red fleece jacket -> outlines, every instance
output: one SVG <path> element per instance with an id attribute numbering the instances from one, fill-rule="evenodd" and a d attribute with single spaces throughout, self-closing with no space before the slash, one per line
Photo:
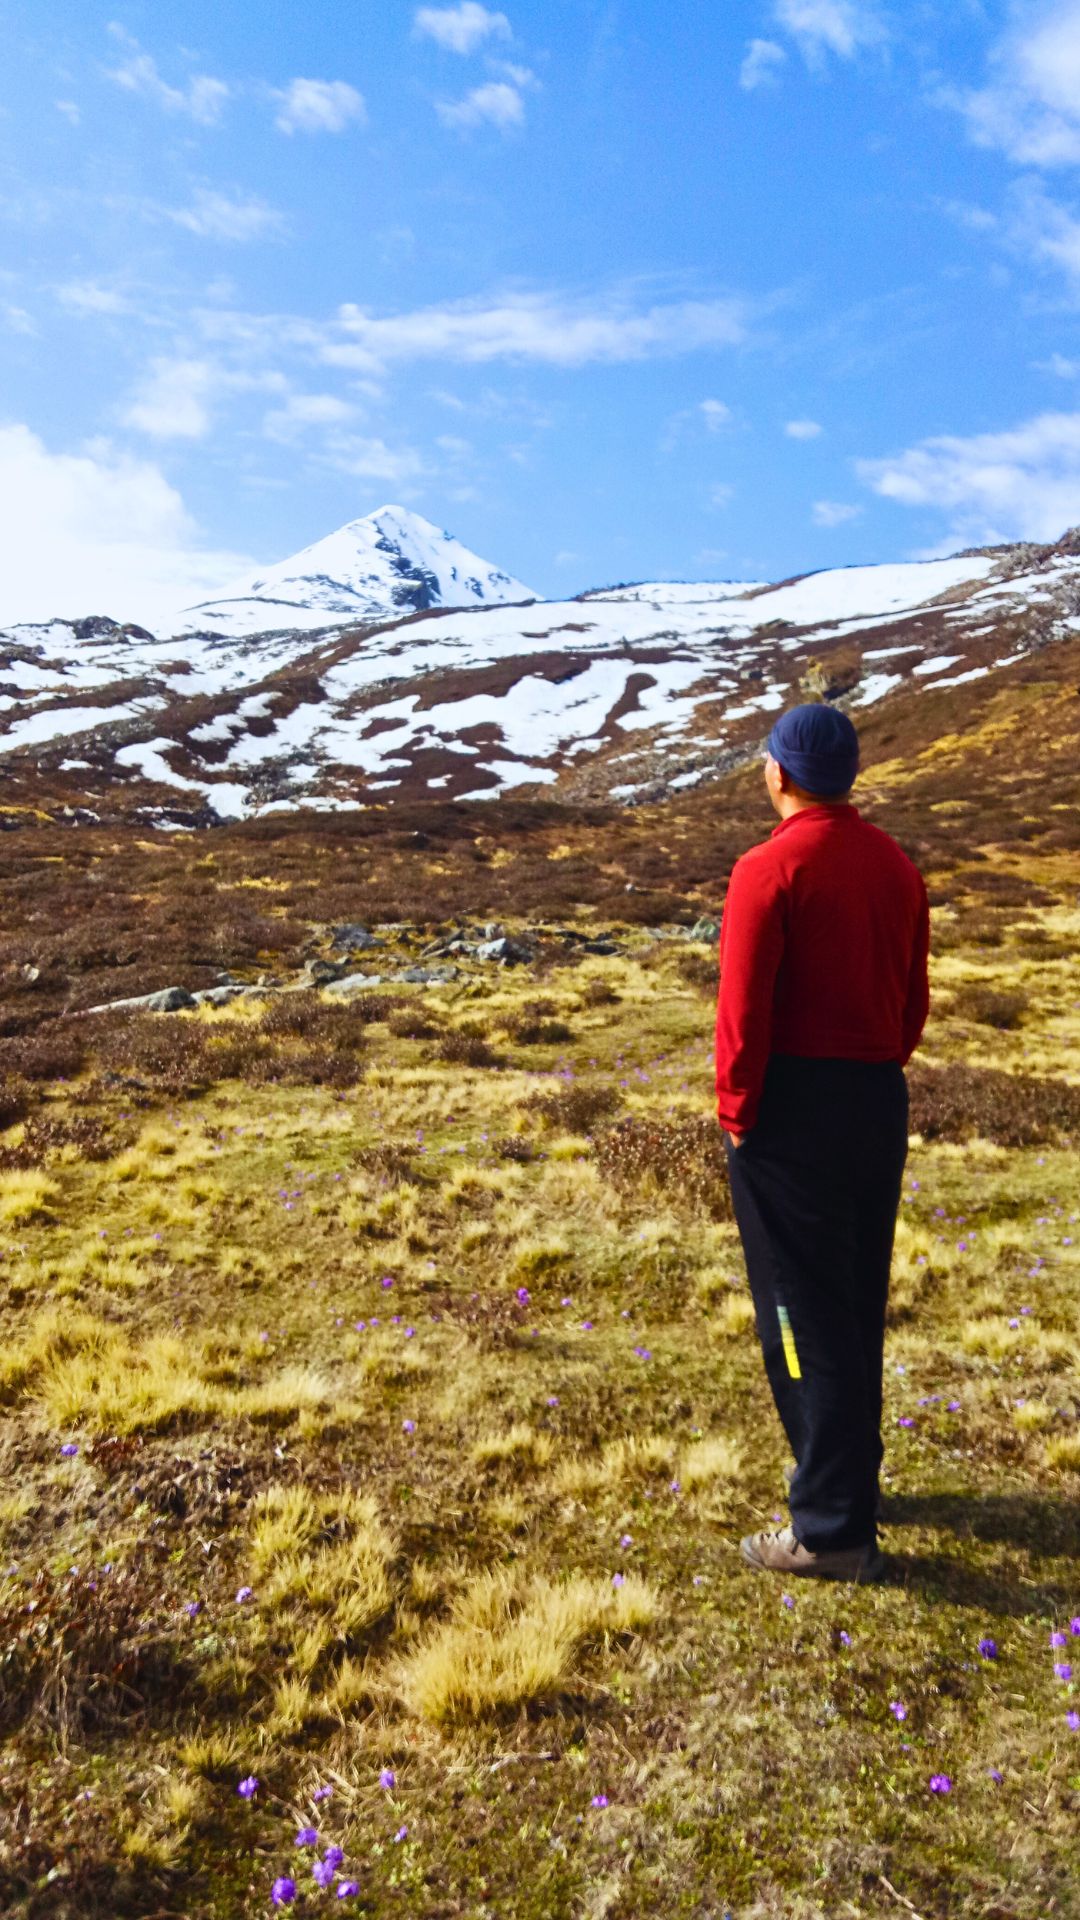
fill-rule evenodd
<path id="1" fill-rule="evenodd" d="M 754 1126 L 770 1053 L 907 1062 L 921 1037 L 929 1009 L 929 906 L 923 875 L 888 833 L 862 819 L 853 804 L 816 803 L 778 823 L 768 839 L 737 860 L 731 873 L 720 929 L 715 1061 L 718 1121 L 739 1134 Z"/>

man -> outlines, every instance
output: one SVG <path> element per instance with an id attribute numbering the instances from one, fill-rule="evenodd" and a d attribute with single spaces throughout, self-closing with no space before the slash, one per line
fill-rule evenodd
<path id="1" fill-rule="evenodd" d="M 908 1088 L 903 1070 L 920 1039 L 928 1012 L 929 905 L 923 876 L 889 835 L 862 818 L 850 799 L 860 751 L 852 720 L 827 704 L 808 704 L 783 713 L 770 732 L 764 779 L 781 824 L 733 866 L 721 923 L 716 1038 L 717 1109 L 767 1376 L 796 1464 L 789 1486 L 791 1526 L 746 1537 L 741 1552 L 752 1567 L 782 1574 L 873 1580 L 885 1569 L 876 1541 L 885 1311 L 897 1211 L 908 1142 Z"/>

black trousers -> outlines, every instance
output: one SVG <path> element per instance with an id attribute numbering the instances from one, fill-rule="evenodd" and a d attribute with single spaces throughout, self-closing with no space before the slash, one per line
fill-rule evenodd
<path id="1" fill-rule="evenodd" d="M 884 1328 L 893 1243 L 908 1143 L 908 1087 L 900 1061 L 878 1062 L 772 1054 L 768 1063 L 758 1119 L 737 1149 L 724 1134 L 734 1211 L 744 1251 L 766 1372 L 797 1467 L 790 1491 L 791 1522 L 796 1538 L 812 1551 L 873 1543 L 878 1478 L 883 1452 L 881 1425 Z"/>

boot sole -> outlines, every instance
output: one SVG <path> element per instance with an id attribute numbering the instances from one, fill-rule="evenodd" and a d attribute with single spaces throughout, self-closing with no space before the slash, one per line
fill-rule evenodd
<path id="1" fill-rule="evenodd" d="M 877 1551 L 871 1559 L 854 1568 L 845 1568 L 834 1565 L 777 1567 L 760 1558 L 754 1550 L 749 1537 L 740 1542 L 740 1551 L 744 1560 L 753 1570 L 785 1574 L 792 1578 L 832 1579 L 860 1584 L 878 1582 L 883 1576 L 887 1567 L 883 1555 Z"/>

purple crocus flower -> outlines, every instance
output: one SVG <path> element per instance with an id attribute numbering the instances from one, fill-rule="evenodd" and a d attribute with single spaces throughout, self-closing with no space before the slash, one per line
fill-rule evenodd
<path id="1" fill-rule="evenodd" d="M 63 1443 L 60 1449 L 61 1456 L 70 1457 L 75 1455 L 79 1452 L 78 1444 L 74 1442 Z"/>
<path id="2" fill-rule="evenodd" d="M 379 1777 L 379 1785 L 383 1788 L 388 1790 L 393 1789 L 396 1783 L 396 1776 L 394 1772 L 391 1768 L 387 1767 L 381 1770 Z"/>
<path id="3" fill-rule="evenodd" d="M 287 1876 L 281 1876 L 274 1881 L 271 1890 L 271 1900 L 274 1906 L 280 1907 L 289 1904 L 295 1899 L 297 1890 L 295 1881 Z"/>
<path id="4" fill-rule="evenodd" d="M 416 1421 L 410 1418 L 405 1418 L 402 1422 L 402 1430 L 407 1433 L 411 1433 L 415 1431 Z"/>
<path id="5" fill-rule="evenodd" d="M 902 1702 L 897 1700 L 889 1703 L 889 1709 L 898 1721 L 904 1721 L 907 1716 L 908 1709 Z"/>
<path id="6" fill-rule="evenodd" d="M 318 1886 L 323 1890 L 328 1890 L 334 1879 L 334 1868 L 324 1860 L 315 1861 L 312 1871 L 312 1876 Z"/>
<path id="7" fill-rule="evenodd" d="M 978 1650 L 983 1659 L 994 1660 L 997 1656 L 997 1644 L 992 1638 L 982 1638 L 978 1643 Z"/>
<path id="8" fill-rule="evenodd" d="M 200 1611 L 203 1603 L 199 1600 L 195 1600 L 186 1604 L 184 1610 L 188 1617 L 194 1619 Z"/>
<path id="9" fill-rule="evenodd" d="M 621 1572 L 617 1572 L 612 1577 L 612 1585 L 619 1588 L 624 1582 L 625 1577 Z"/>
<path id="10" fill-rule="evenodd" d="M 1075 1710 L 1070 1710 L 1066 1716 L 1066 1722 L 1070 1730 L 1074 1732 L 1080 1731 L 1080 1713 Z"/>
<path id="11" fill-rule="evenodd" d="M 988 1768 L 988 1777 L 996 1783 L 1002 1783 L 1004 1777 L 1001 1771 L 995 1767 Z"/>
<path id="12" fill-rule="evenodd" d="M 1070 1633 L 1075 1636 L 1080 1636 L 1080 1616 L 1074 1616 L 1070 1621 Z"/>
<path id="13" fill-rule="evenodd" d="M 343 1899 L 356 1896 L 359 1892 L 359 1884 L 356 1880 L 348 1879 L 343 1879 L 338 1884 L 336 1891 L 336 1898 Z"/>
<path id="14" fill-rule="evenodd" d="M 945 1774 L 933 1774 L 930 1779 L 929 1785 L 932 1792 L 942 1794 L 950 1793 L 952 1786 L 951 1778 Z"/>
<path id="15" fill-rule="evenodd" d="M 253 1589 L 249 1586 L 245 1585 L 240 1587 L 236 1594 L 236 1604 L 242 1604 L 248 1601 L 253 1595 Z"/>
<path id="16" fill-rule="evenodd" d="M 1052 1648 L 1058 1648 L 1066 1646 L 1066 1636 L 1063 1631 L 1055 1629 L 1051 1633 L 1049 1639 L 1049 1643 Z"/>
<path id="17" fill-rule="evenodd" d="M 407 1825 L 402 1825 L 393 1836 L 394 1842 L 401 1842 L 407 1837 L 409 1829 Z"/>
<path id="18" fill-rule="evenodd" d="M 295 1846 L 314 1846 L 318 1844 L 318 1834 L 317 1829 L 311 1826 L 304 1826 L 299 1829 L 295 1837 Z"/>
<path id="19" fill-rule="evenodd" d="M 914 1426 L 915 1422 L 913 1416 L 902 1416 L 898 1418 L 898 1425 L 905 1428 L 910 1428 Z"/>
<path id="20" fill-rule="evenodd" d="M 314 1790 L 311 1797 L 313 1802 L 317 1803 L 332 1796 L 333 1790 L 332 1785 L 326 1784 Z"/>
<path id="21" fill-rule="evenodd" d="M 237 1785 L 237 1794 L 249 1801 L 254 1797 L 259 1785 L 258 1779 L 253 1776 L 248 1776 Z"/>
<path id="22" fill-rule="evenodd" d="M 338 1845 L 334 1844 L 327 1847 L 324 1856 L 324 1863 L 334 1872 L 344 1861 L 344 1850 Z"/>
<path id="23" fill-rule="evenodd" d="M 1063 1682 L 1069 1682 L 1072 1678 L 1072 1665 L 1068 1662 L 1056 1662 L 1054 1665 L 1054 1676 Z"/>
<path id="24" fill-rule="evenodd" d="M 609 1800 L 607 1795 L 603 1793 L 597 1793 L 592 1798 L 591 1805 L 596 1808 L 606 1808 L 609 1804 Z"/>
<path id="25" fill-rule="evenodd" d="M 524 1286 L 519 1286 L 516 1291 L 516 1299 L 523 1305 L 528 1304 L 531 1296 L 528 1288 Z"/>

